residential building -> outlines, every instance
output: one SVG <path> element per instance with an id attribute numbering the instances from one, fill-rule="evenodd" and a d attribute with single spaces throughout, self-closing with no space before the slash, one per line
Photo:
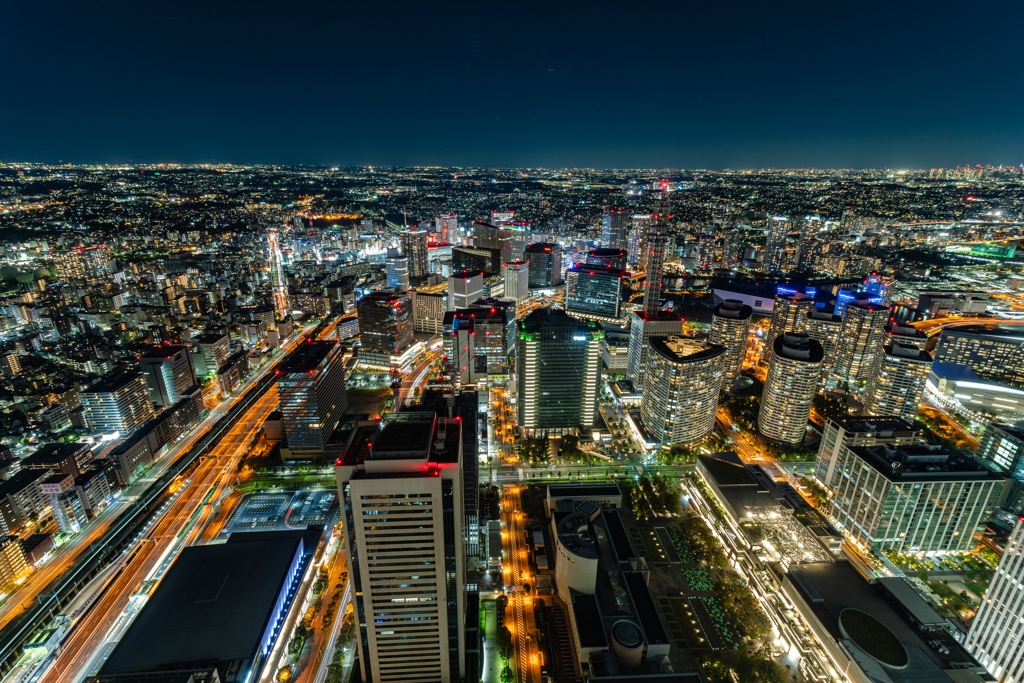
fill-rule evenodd
<path id="1" fill-rule="evenodd" d="M 711 344 L 723 346 L 726 350 L 723 360 L 723 369 L 724 375 L 723 386 L 730 387 L 735 383 L 742 369 L 751 322 L 752 308 L 735 299 L 730 299 L 716 306 L 713 312 L 709 340 Z"/>
<path id="2" fill-rule="evenodd" d="M 829 513 L 862 547 L 899 553 L 914 552 L 965 552 L 976 547 L 975 533 L 983 530 L 992 513 L 1007 495 L 1012 480 L 985 467 L 966 453 L 942 444 L 921 444 L 861 446 L 841 449 L 832 478 L 836 482 L 829 499 Z"/>
<path id="3" fill-rule="evenodd" d="M 16 536 L 5 536 L 0 539 L 0 586 L 8 586 L 28 575 L 29 567 L 20 539 Z"/>
<path id="4" fill-rule="evenodd" d="M 625 209 L 606 209 L 603 213 L 603 222 L 602 241 L 607 248 L 612 249 L 623 249 L 628 246 L 627 223 L 628 215 Z M 619 269 L 625 269 L 622 265 Z"/>
<path id="5" fill-rule="evenodd" d="M 804 333 L 808 311 L 814 308 L 812 298 L 798 293 L 790 295 L 776 296 L 767 333 L 763 345 L 762 360 L 768 362 L 775 339 L 785 333 Z"/>
<path id="6" fill-rule="evenodd" d="M 822 346 L 824 354 L 821 375 L 819 379 L 819 388 L 824 388 L 835 360 L 835 354 L 841 332 L 842 318 L 838 315 L 825 312 L 811 306 L 806 311 L 806 315 L 803 325 L 803 331 L 810 337 L 818 341 Z"/>
<path id="7" fill-rule="evenodd" d="M 628 274 L 621 270 L 599 265 L 579 265 L 565 270 L 565 310 L 571 315 L 587 319 L 610 321 L 618 321 L 622 315 L 622 304 L 624 287 L 628 284 Z"/>
<path id="8" fill-rule="evenodd" d="M 198 368 L 196 373 L 207 377 L 214 377 L 223 367 L 230 354 L 229 336 L 225 334 L 206 334 L 195 340 L 195 344 L 198 349 L 198 354 L 195 359 L 197 366 L 201 363 L 201 372 Z M 287 337 L 279 332 L 279 338 L 283 341 Z"/>
<path id="9" fill-rule="evenodd" d="M 136 430 L 153 417 L 154 413 L 146 381 L 142 373 L 120 373 L 105 378 L 83 391 L 81 397 L 85 417 L 90 429 L 95 432 L 108 433 L 116 432 L 123 440 L 130 437 Z"/>
<path id="10" fill-rule="evenodd" d="M 628 253 L 628 267 L 632 269 L 642 270 L 646 270 L 647 264 L 647 236 L 651 217 L 648 215 L 632 215 L 632 223 L 629 234 Z"/>
<path id="11" fill-rule="evenodd" d="M 408 271 L 410 278 L 420 277 L 428 274 L 428 233 L 424 230 L 404 230 L 400 234 L 402 253 L 408 260 Z"/>
<path id="12" fill-rule="evenodd" d="M 931 356 L 926 352 L 913 347 L 903 347 L 898 342 L 881 348 L 876 356 L 873 369 L 865 393 L 865 402 L 866 414 L 874 416 L 896 416 L 911 420 L 916 419 L 921 397 L 932 366 Z"/>
<path id="13" fill-rule="evenodd" d="M 554 434 L 572 434 L 581 429 L 589 430 L 593 425 L 596 414 L 597 388 L 599 383 L 604 332 L 596 323 L 574 319 L 559 309 L 543 308 L 534 311 L 520 322 L 517 348 L 518 420 L 521 433 L 530 438 Z"/>
<path id="14" fill-rule="evenodd" d="M 696 445 L 707 439 L 714 427 L 719 395 L 725 375 L 724 364 L 728 355 L 727 347 L 688 337 L 678 336 L 650 337 L 641 408 L 641 421 L 652 438 L 663 446 Z"/>
<path id="15" fill-rule="evenodd" d="M 819 375 L 824 354 L 821 344 L 804 333 L 783 333 L 775 338 L 769 361 L 769 366 L 758 417 L 758 432 L 772 441 L 789 444 L 801 444 L 804 438 L 812 402 L 817 392 Z"/>
<path id="16" fill-rule="evenodd" d="M 334 466 L 343 510 L 349 579 L 352 583 L 360 677 L 366 683 L 402 683 L 413 680 L 452 683 L 467 676 L 466 601 L 464 525 L 462 426 L 460 419 L 439 417 L 435 412 L 402 412 L 385 414 L 369 446 L 349 449 Z"/>
<path id="17" fill-rule="evenodd" d="M 20 372 L 21 368 L 20 362 L 17 354 L 12 352 L 13 353 L 7 353 L 0 356 L 0 372 L 7 377 L 12 377 Z"/>
<path id="18" fill-rule="evenodd" d="M 634 311 L 631 318 L 630 335 L 627 360 L 627 377 L 638 387 L 642 386 L 642 374 L 647 366 L 647 355 L 649 347 L 649 338 L 657 336 L 682 335 L 682 320 L 672 312 L 664 311 L 657 311 L 652 314 Z"/>
<path id="19" fill-rule="evenodd" d="M 834 363 L 828 379 L 828 386 L 836 386 L 852 393 L 861 393 L 870 379 L 876 355 L 880 352 L 881 344 L 891 312 L 889 308 L 880 305 L 857 301 L 849 304 L 844 314 Z"/>
<path id="20" fill-rule="evenodd" d="M 302 344 L 274 371 L 278 387 L 279 403 L 285 437 L 291 458 L 298 457 L 296 453 L 325 451 L 347 406 L 345 363 L 342 345 L 335 341 L 317 341 Z"/>
<path id="21" fill-rule="evenodd" d="M 151 399 L 155 404 L 164 406 L 176 404 L 190 389 L 198 384 L 192 361 L 192 354 L 186 346 L 167 346 L 161 345 L 138 358 L 140 371 L 144 372 Z"/>

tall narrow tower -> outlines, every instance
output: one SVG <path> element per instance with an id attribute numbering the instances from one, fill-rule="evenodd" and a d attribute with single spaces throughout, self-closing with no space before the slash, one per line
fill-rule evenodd
<path id="1" fill-rule="evenodd" d="M 647 241 L 648 252 L 647 259 L 647 270 L 644 294 L 645 316 L 649 318 L 657 315 L 659 309 L 665 260 L 669 236 L 669 222 L 672 217 L 668 214 L 669 206 L 667 198 L 663 193 L 656 201 L 654 214 L 652 216 Z"/>

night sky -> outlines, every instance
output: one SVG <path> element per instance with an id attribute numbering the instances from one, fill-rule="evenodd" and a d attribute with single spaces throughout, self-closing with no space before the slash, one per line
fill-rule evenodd
<path id="1" fill-rule="evenodd" d="M 1024 2 L 1001 2 L 728 2 L 476 2 L 294 1 L 2 0 L 0 15 L 0 160 L 35 162 L 210 162 L 359 165 L 569 166 L 707 168 L 798 167 L 929 167 L 1024 163 Z"/>

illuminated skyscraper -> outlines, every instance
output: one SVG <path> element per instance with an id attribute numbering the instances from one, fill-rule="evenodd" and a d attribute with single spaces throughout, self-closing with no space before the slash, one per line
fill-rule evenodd
<path id="1" fill-rule="evenodd" d="M 763 347 L 763 360 L 768 361 L 775 339 L 786 332 L 803 333 L 807 314 L 813 307 L 813 299 L 802 294 L 796 293 L 790 295 L 776 296 L 774 303 L 770 323 Z"/>
<path id="2" fill-rule="evenodd" d="M 513 261 L 502 265 L 502 276 L 504 279 L 504 298 L 520 303 L 526 300 L 529 296 L 529 262 L 525 261 Z"/>
<path id="3" fill-rule="evenodd" d="M 663 283 L 664 266 L 669 238 L 670 225 L 669 204 L 664 192 L 656 201 L 655 212 L 652 216 L 647 238 L 647 250 L 646 277 L 644 295 L 644 312 L 647 317 L 654 317 L 660 311 L 660 300 Z"/>
<path id="4" fill-rule="evenodd" d="M 647 233 L 649 229 L 650 219 L 650 215 L 632 215 L 632 225 L 629 233 L 628 244 L 628 267 L 637 270 L 645 270 L 647 264 L 646 253 Z"/>
<path id="5" fill-rule="evenodd" d="M 845 310 L 834 364 L 827 383 L 829 387 L 837 386 L 853 393 L 862 391 L 870 378 L 876 354 L 880 352 L 881 342 L 885 334 L 885 327 L 890 315 L 890 309 L 882 306 L 865 302 L 851 302 Z"/>
<path id="6" fill-rule="evenodd" d="M 725 301 L 714 308 L 710 333 L 710 343 L 722 346 L 726 349 L 723 360 L 724 384 L 727 388 L 735 382 L 741 371 L 749 333 L 752 314 L 752 308 L 735 299 Z"/>
<path id="7" fill-rule="evenodd" d="M 402 253 L 408 260 L 409 277 L 414 278 L 423 276 L 428 273 L 428 233 L 424 230 L 405 230 L 400 233 Z"/>
<path id="8" fill-rule="evenodd" d="M 931 356 L 926 352 L 913 347 L 904 347 L 897 343 L 880 348 L 875 358 L 871 376 L 864 395 L 867 414 L 877 416 L 899 416 L 911 421 L 917 418 L 920 401 L 932 364 Z"/>
<path id="9" fill-rule="evenodd" d="M 1024 602 L 1021 598 L 1021 577 L 1024 573 L 1024 519 L 1018 519 L 1009 537 L 989 585 L 964 642 L 964 647 L 1001 683 L 1024 683 Z"/>
<path id="10" fill-rule="evenodd" d="M 155 404 L 164 406 L 173 405 L 193 387 L 197 386 L 197 378 L 192 362 L 192 355 L 186 346 L 160 346 L 145 354 L 139 360 L 139 368 L 145 375 L 151 398 Z"/>
<path id="11" fill-rule="evenodd" d="M 563 274 L 562 248 L 557 243 L 535 243 L 527 246 L 524 255 L 524 259 L 529 262 L 529 288 L 548 288 L 556 286 L 562 280 Z"/>
<path id="12" fill-rule="evenodd" d="M 464 471 L 462 421 L 425 411 L 386 413 L 369 445 L 350 449 L 334 465 L 343 512 L 349 577 L 353 584 L 356 637 L 361 680 L 366 683 L 452 683 L 466 678 L 466 613 L 467 609 Z"/>
<path id="13" fill-rule="evenodd" d="M 597 323 L 574 319 L 559 309 L 542 308 L 534 311 L 520 322 L 517 351 L 518 373 L 518 421 L 522 435 L 531 438 L 554 434 L 568 434 L 592 428 L 596 414 L 597 392 L 602 360 L 603 332 Z"/>
<path id="14" fill-rule="evenodd" d="M 395 254 L 387 257 L 385 264 L 387 287 L 404 293 L 410 289 L 409 266 L 409 261 L 408 257 Z"/>
<path id="15" fill-rule="evenodd" d="M 824 356 L 821 375 L 819 381 L 819 387 L 824 387 L 829 376 L 835 359 L 835 353 L 842 328 L 842 320 L 840 316 L 822 311 L 812 307 L 807 309 L 803 329 L 811 338 L 817 340 L 823 346 Z"/>
<path id="16" fill-rule="evenodd" d="M 83 391 L 81 397 L 85 418 L 91 430 L 104 433 L 117 432 L 120 438 L 126 440 L 140 427 L 153 418 L 154 414 L 146 381 L 142 373 L 121 373 L 104 378 Z"/>
<path id="17" fill-rule="evenodd" d="M 606 248 L 613 249 L 622 249 L 627 247 L 627 229 L 626 225 L 627 215 L 626 211 L 622 209 L 606 209 L 603 214 L 603 225 L 602 240 Z"/>
<path id="18" fill-rule="evenodd" d="M 652 316 L 634 310 L 631 317 L 630 333 L 627 360 L 627 376 L 638 389 L 643 386 L 643 375 L 648 367 L 647 356 L 650 345 L 648 340 L 652 337 L 682 335 L 682 322 L 676 314 L 666 311 L 660 311 Z"/>
<path id="19" fill-rule="evenodd" d="M 622 316 L 622 293 L 628 274 L 620 270 L 598 265 L 589 265 L 583 264 L 566 270 L 565 281 L 565 310 L 571 315 L 608 321 L 616 321 Z"/>
<path id="20" fill-rule="evenodd" d="M 470 308 L 475 300 L 484 297 L 484 273 L 480 271 L 462 271 L 451 275 L 448 279 L 448 311 Z"/>
<path id="21" fill-rule="evenodd" d="M 385 367 L 400 367 L 406 363 L 415 343 L 412 320 L 411 301 L 409 295 L 386 292 L 374 292 L 364 296 L 357 304 L 357 310 L 361 339 L 359 354 L 359 363 Z"/>
<path id="22" fill-rule="evenodd" d="M 726 347 L 683 336 L 650 337 L 642 395 L 641 419 L 652 438 L 663 446 L 684 444 L 693 445 L 703 442 L 712 431 L 724 376 L 723 366 L 727 353 Z"/>
<path id="23" fill-rule="evenodd" d="M 599 249 L 592 249 L 586 256 L 586 264 L 604 266 L 622 271 L 627 270 L 628 252 L 623 249 L 615 248 Z"/>
<path id="24" fill-rule="evenodd" d="M 335 341 L 319 341 L 302 344 L 275 370 L 283 428 L 288 448 L 292 451 L 323 451 L 328 445 L 347 406 L 346 379 L 342 347 Z"/>
<path id="25" fill-rule="evenodd" d="M 768 439 L 781 443 L 798 444 L 803 441 L 813 399 L 817 392 L 819 375 L 824 354 L 820 343 L 801 333 L 785 333 L 778 336 L 773 343 L 765 385 L 761 400 L 758 422 L 758 431 Z"/>
<path id="26" fill-rule="evenodd" d="M 763 264 L 764 272 L 769 273 L 779 273 L 783 272 L 787 240 L 790 229 L 788 219 L 783 216 L 770 216 L 768 220 L 768 229 Z"/>

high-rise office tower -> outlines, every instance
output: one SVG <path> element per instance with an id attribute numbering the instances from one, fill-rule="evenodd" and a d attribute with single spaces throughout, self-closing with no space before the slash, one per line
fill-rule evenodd
<path id="1" fill-rule="evenodd" d="M 790 295 L 776 296 L 773 306 L 771 319 L 763 346 L 762 359 L 768 361 L 776 338 L 785 333 L 803 333 L 808 310 L 814 309 L 813 298 L 797 293 Z"/>
<path id="2" fill-rule="evenodd" d="M 905 348 L 914 348 L 925 351 L 929 338 L 926 333 L 912 326 L 905 326 L 897 324 L 891 318 L 885 329 L 885 333 L 881 342 L 883 346 L 897 343 Z"/>
<path id="3" fill-rule="evenodd" d="M 885 335 L 885 325 L 889 318 L 890 309 L 882 306 L 865 302 L 851 302 L 845 311 L 834 363 L 827 385 L 844 388 L 851 393 L 862 392 L 870 378 L 876 354 L 880 351 L 881 341 Z"/>
<path id="4" fill-rule="evenodd" d="M 768 273 L 783 273 L 787 240 L 790 230 L 788 219 L 783 216 L 770 216 L 768 220 L 768 228 L 763 265 L 764 271 Z"/>
<path id="5" fill-rule="evenodd" d="M 448 279 L 448 311 L 470 308 L 473 302 L 484 296 L 484 273 L 480 271 L 463 271 L 452 274 Z"/>
<path id="6" fill-rule="evenodd" d="M 726 347 L 687 337 L 650 337 L 641 406 L 641 419 L 652 438 L 660 442 L 662 446 L 685 444 L 694 445 L 703 442 L 712 431 L 724 376 L 723 364 L 727 354 Z"/>
<path id="7" fill-rule="evenodd" d="M 606 247 L 612 249 L 622 249 L 627 247 L 627 214 L 625 210 L 621 209 L 606 209 L 603 214 L 603 225 L 602 240 Z"/>
<path id="8" fill-rule="evenodd" d="M 776 338 L 771 349 L 770 361 L 758 418 L 758 431 L 767 438 L 780 443 L 798 444 L 803 441 L 813 399 L 817 392 L 818 380 L 824 353 L 820 343 L 803 333 L 784 333 Z"/>
<path id="9" fill-rule="evenodd" d="M 643 387 L 643 376 L 648 366 L 647 358 L 650 337 L 681 335 L 683 323 L 681 319 L 673 313 L 668 311 L 660 311 L 652 317 L 638 311 L 634 311 L 631 316 L 631 320 L 627 358 L 627 376 L 633 383 L 636 389 Z"/>
<path id="10" fill-rule="evenodd" d="M 374 292 L 366 295 L 356 303 L 361 339 L 359 358 L 360 363 L 388 367 L 404 365 L 407 354 L 414 344 L 411 304 L 408 294 L 400 294 L 388 292 Z"/>
<path id="11" fill-rule="evenodd" d="M 288 448 L 293 451 L 317 451 L 326 449 L 347 406 L 345 363 L 342 347 L 335 341 L 318 341 L 302 344 L 275 370 L 283 428 Z"/>
<path id="12" fill-rule="evenodd" d="M 1024 428 L 1019 424 L 1008 424 L 992 422 L 986 426 L 975 455 L 979 459 L 990 462 L 1000 471 L 1006 472 L 1018 481 L 1024 482 Z"/>
<path id="13" fill-rule="evenodd" d="M 197 386 L 196 374 L 192 362 L 192 355 L 188 348 L 183 346 L 165 346 L 161 345 L 138 358 L 140 370 L 144 373 L 152 401 L 158 405 L 174 405 L 193 387 Z"/>
<path id="14" fill-rule="evenodd" d="M 404 293 L 410 289 L 409 258 L 397 254 L 389 254 L 385 262 L 386 277 L 387 287 Z"/>
<path id="15" fill-rule="evenodd" d="M 1024 518 L 1017 520 L 1005 546 L 989 585 L 972 622 L 963 646 L 1001 683 L 1024 683 L 1024 602 L 1022 598 L 1020 577 L 1024 574 Z"/>
<path id="16" fill-rule="evenodd" d="M 504 263 L 516 260 L 522 255 L 516 255 L 515 244 L 516 240 L 513 231 L 486 223 L 473 222 L 473 247 L 483 249 L 500 251 L 500 262 Z"/>
<path id="17" fill-rule="evenodd" d="M 1024 335 L 1017 326 L 990 324 L 980 324 L 948 328 L 941 332 L 933 354 L 935 363 L 949 363 L 967 365 L 981 378 L 991 381 L 1018 384 L 1024 383 Z"/>
<path id="18" fill-rule="evenodd" d="M 624 271 L 628 266 L 628 253 L 625 249 L 599 248 L 594 249 L 587 253 L 586 260 L 586 265 L 600 265 Z"/>
<path id="19" fill-rule="evenodd" d="M 459 237 L 458 215 L 452 214 L 437 216 L 435 219 L 435 231 L 438 236 L 438 241 L 450 244 L 455 244 Z"/>
<path id="20" fill-rule="evenodd" d="M 603 332 L 597 323 L 574 319 L 559 309 L 543 308 L 534 311 L 520 322 L 517 348 L 518 420 L 522 436 L 530 438 L 554 434 L 568 434 L 590 429 L 594 422 L 602 358 Z"/>
<path id="21" fill-rule="evenodd" d="M 666 254 L 669 238 L 670 223 L 669 204 L 666 195 L 664 193 L 656 200 L 655 211 L 652 215 L 647 240 L 647 263 L 644 296 L 644 312 L 647 317 L 653 317 L 660 311 L 660 301 Z"/>
<path id="22" fill-rule="evenodd" d="M 1011 481 L 1001 474 L 991 471 L 965 453 L 942 444 L 915 443 L 904 445 L 887 444 L 844 448 L 833 468 L 829 513 L 858 542 L 872 549 L 898 552 L 964 552 L 978 545 L 973 535 L 982 530 L 996 507 L 1002 500 Z"/>
<path id="23" fill-rule="evenodd" d="M 842 320 L 840 316 L 811 307 L 806 310 L 806 315 L 803 326 L 803 331 L 822 345 L 824 353 L 821 375 L 819 381 L 819 387 L 824 387 L 829 376 L 835 359 L 835 354 L 842 327 Z"/>
<path id="24" fill-rule="evenodd" d="M 911 421 L 917 418 L 919 403 L 932 366 L 931 356 L 926 352 L 913 347 L 904 347 L 896 343 L 881 348 L 875 358 L 871 375 L 865 391 L 865 407 L 868 415 L 883 416 L 899 416 Z"/>
<path id="25" fill-rule="evenodd" d="M 479 270 L 496 274 L 500 271 L 500 266 L 502 262 L 502 251 L 498 249 L 492 249 L 469 247 L 452 248 L 451 257 L 452 270 Z"/>
<path id="26" fill-rule="evenodd" d="M 529 263 L 526 261 L 512 261 L 502 265 L 502 276 L 504 280 L 504 298 L 520 303 L 526 300 L 529 296 Z"/>
<path id="27" fill-rule="evenodd" d="M 140 427 L 154 416 L 153 410 L 146 381 L 142 373 L 121 373 L 104 378 L 83 391 L 81 397 L 85 418 L 91 430 L 98 432 L 117 432 L 120 438 L 126 440 Z"/>
<path id="28" fill-rule="evenodd" d="M 628 243 L 628 267 L 637 270 L 645 270 L 647 265 L 647 235 L 649 228 L 651 216 L 641 214 L 632 216 L 632 223 L 629 234 Z"/>
<path id="29" fill-rule="evenodd" d="M 724 386 L 729 387 L 735 382 L 741 372 L 749 333 L 752 314 L 752 308 L 737 300 L 726 300 L 714 308 L 709 341 L 713 344 L 723 346 L 726 350 L 723 360 Z"/>
<path id="30" fill-rule="evenodd" d="M 599 265 L 579 265 L 566 270 L 565 279 L 565 310 L 572 316 L 609 321 L 616 321 L 622 316 L 622 302 L 624 287 L 628 274 L 620 270 Z"/>
<path id="31" fill-rule="evenodd" d="M 825 489 L 834 490 L 838 485 L 837 477 L 842 476 L 836 466 L 848 457 L 848 449 L 855 447 L 885 445 L 894 446 L 921 443 L 926 439 L 923 425 L 896 417 L 842 417 L 828 419 L 820 442 L 815 469 L 815 476 Z"/>
<path id="32" fill-rule="evenodd" d="M 353 590 L 361 680 L 367 683 L 403 683 L 410 681 L 449 683 L 466 677 L 466 605 L 462 423 L 458 418 L 439 417 L 434 411 L 389 413 L 384 416 L 368 448 L 345 454 L 334 467 L 342 503 L 349 575 Z"/>
<path id="33" fill-rule="evenodd" d="M 507 376 L 510 369 L 507 362 L 515 355 L 516 332 L 514 311 L 508 303 L 495 301 L 493 306 L 478 305 L 446 313 L 444 321 L 444 333 L 443 340 L 444 350 L 461 383 L 465 385 L 474 384 L 489 377 Z"/>
<path id="34" fill-rule="evenodd" d="M 548 288 L 556 286 L 562 280 L 563 272 L 562 249 L 557 243 L 532 243 L 525 248 L 524 258 L 529 264 L 529 288 Z"/>
<path id="35" fill-rule="evenodd" d="M 408 259 L 409 277 L 414 278 L 428 274 L 428 233 L 424 230 L 404 230 L 400 234 L 402 253 Z"/>

